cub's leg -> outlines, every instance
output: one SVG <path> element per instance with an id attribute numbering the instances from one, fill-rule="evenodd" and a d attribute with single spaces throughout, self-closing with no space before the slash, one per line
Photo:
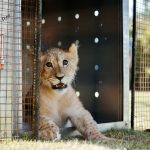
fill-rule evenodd
<path id="1" fill-rule="evenodd" d="M 80 131 L 83 136 L 87 139 L 90 140 L 99 141 L 103 139 L 109 139 L 103 135 L 98 129 L 97 123 L 93 120 L 93 118 L 90 113 L 81 106 L 80 108 L 76 108 L 76 111 L 74 108 L 75 113 L 74 111 L 70 116 L 70 119 L 73 124 L 74 124 L 78 131 Z"/>
<path id="2" fill-rule="evenodd" d="M 39 122 L 39 138 L 42 140 L 52 140 L 54 141 L 59 140 L 61 139 L 61 135 L 59 133 L 59 127 L 52 121 L 44 117 L 40 117 Z"/>

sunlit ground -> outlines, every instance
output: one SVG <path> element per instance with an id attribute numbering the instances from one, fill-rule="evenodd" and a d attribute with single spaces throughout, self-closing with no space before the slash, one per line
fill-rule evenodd
<path id="1" fill-rule="evenodd" d="M 146 149 L 150 149 L 150 133 L 146 132 L 137 131 L 129 130 L 111 130 L 107 132 L 106 131 L 105 135 L 111 137 L 116 138 L 116 140 L 114 141 L 103 141 L 91 142 L 87 141 L 77 138 L 68 139 L 59 141 L 60 142 L 51 142 L 31 141 L 27 140 L 13 141 L 4 141 L 0 143 L 0 150 L 97 150 L 101 149 L 105 150 L 114 149 L 124 149 L 122 150 L 129 149 L 140 149 L 138 150 Z"/>

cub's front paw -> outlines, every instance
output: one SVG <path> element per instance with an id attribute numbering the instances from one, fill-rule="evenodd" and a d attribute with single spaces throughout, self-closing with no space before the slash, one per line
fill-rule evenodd
<path id="1" fill-rule="evenodd" d="M 115 141 L 115 139 L 107 137 L 99 132 L 92 132 L 94 133 L 90 132 L 92 133 L 88 136 L 88 140 L 90 140 L 98 142 L 105 141 Z"/>
<path id="2" fill-rule="evenodd" d="M 59 128 L 55 125 L 56 124 L 50 121 L 45 121 L 47 122 L 41 122 L 39 125 L 39 138 L 42 140 L 49 140 L 56 141 L 61 139 L 61 136 L 59 132 Z"/>
<path id="3" fill-rule="evenodd" d="M 101 141 L 101 140 L 106 138 L 104 135 L 99 132 L 90 132 L 87 138 L 88 140 L 97 141 Z"/>

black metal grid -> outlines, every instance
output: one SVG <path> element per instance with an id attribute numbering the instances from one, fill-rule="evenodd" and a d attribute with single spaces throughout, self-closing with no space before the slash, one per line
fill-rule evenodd
<path id="1" fill-rule="evenodd" d="M 133 49 L 134 68 L 133 69 L 134 79 L 133 83 L 134 85 L 132 91 L 133 89 L 132 102 L 132 127 L 137 130 L 144 130 L 150 128 L 150 9 L 149 0 L 135 0 L 134 10 L 133 35 L 133 40 L 134 44 Z"/>
<path id="2" fill-rule="evenodd" d="M 37 75 L 37 54 L 38 56 L 37 49 L 38 43 L 37 39 L 38 23 L 38 17 L 39 1 L 37 0 L 1 0 L 0 3 L 0 140 L 7 139 L 11 139 L 23 137 L 23 136 L 28 134 L 30 136 L 34 134 L 35 128 L 35 121 L 34 117 L 35 113 L 35 102 L 37 98 L 37 79 L 36 81 Z"/>

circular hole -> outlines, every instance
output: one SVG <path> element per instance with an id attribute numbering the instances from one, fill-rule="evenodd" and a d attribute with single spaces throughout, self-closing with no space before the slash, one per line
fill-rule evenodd
<path id="1" fill-rule="evenodd" d="M 60 40 L 58 43 L 59 48 L 62 44 L 62 42 Z"/>
<path id="2" fill-rule="evenodd" d="M 26 45 L 26 48 L 29 49 L 30 49 L 30 45 Z"/>
<path id="3" fill-rule="evenodd" d="M 99 11 L 97 10 L 94 11 L 94 16 L 98 16 L 99 15 Z"/>
<path id="4" fill-rule="evenodd" d="M 45 19 L 42 19 L 42 24 L 45 24 Z"/>
<path id="5" fill-rule="evenodd" d="M 77 40 L 75 42 L 76 45 L 79 45 L 79 42 L 81 41 Z"/>
<path id="6" fill-rule="evenodd" d="M 97 43 L 99 42 L 99 38 L 97 37 L 95 37 L 94 42 Z"/>
<path id="7" fill-rule="evenodd" d="M 76 91 L 76 95 L 79 97 L 80 96 L 80 92 L 78 91 Z"/>
<path id="8" fill-rule="evenodd" d="M 75 32 L 78 32 L 80 28 L 79 27 L 78 25 L 77 28 L 76 27 Z"/>
<path id="9" fill-rule="evenodd" d="M 30 26 L 30 22 L 28 20 L 26 23 L 27 26 Z"/>
<path id="10" fill-rule="evenodd" d="M 79 19 L 80 15 L 79 14 L 75 14 L 75 19 Z"/>
<path id="11" fill-rule="evenodd" d="M 60 16 L 57 18 L 58 22 L 61 22 L 62 21 L 62 17 Z"/>
<path id="12" fill-rule="evenodd" d="M 96 91 L 95 93 L 95 97 L 98 98 L 99 96 L 99 92 Z"/>
<path id="13" fill-rule="evenodd" d="M 99 69 L 99 65 L 95 65 L 94 69 L 95 67 L 95 71 L 98 71 Z"/>

